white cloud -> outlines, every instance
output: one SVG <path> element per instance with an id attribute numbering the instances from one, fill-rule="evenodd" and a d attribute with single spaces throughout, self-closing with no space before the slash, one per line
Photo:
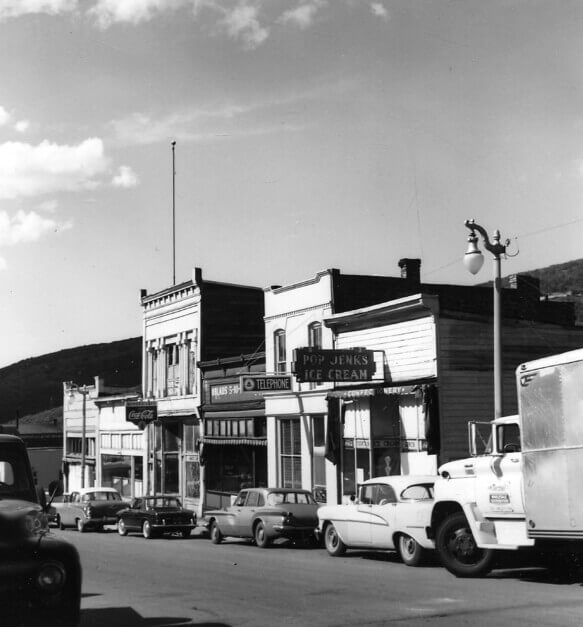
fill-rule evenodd
<path id="1" fill-rule="evenodd" d="M 104 156 L 103 141 L 98 138 L 90 138 L 77 145 L 60 145 L 44 141 L 36 146 L 20 142 L 7 142 L 0 145 L 0 198 L 7 199 L 64 191 L 72 191 L 95 187 L 98 183 L 97 176 L 105 172 L 108 166 L 108 159 Z"/>
<path id="2" fill-rule="evenodd" d="M 387 9 L 382 3 L 378 2 L 371 2 L 370 7 L 372 12 L 375 16 L 379 17 L 385 21 L 387 21 L 390 19 L 390 15 Z"/>
<path id="3" fill-rule="evenodd" d="M 165 12 L 177 10 L 185 6 L 195 6 L 194 0 L 97 0 L 96 4 L 87 13 L 96 18 L 98 25 L 102 28 L 108 28 L 111 24 L 122 22 L 136 24 L 152 20 L 155 16 Z"/>
<path id="4" fill-rule="evenodd" d="M 9 123 L 11 117 L 9 113 L 3 108 L 5 107 L 0 106 L 0 126 L 3 126 Z"/>
<path id="5" fill-rule="evenodd" d="M 278 21 L 281 23 L 291 23 L 297 25 L 300 29 L 305 29 L 311 26 L 318 11 L 326 5 L 327 3 L 320 0 L 316 0 L 309 3 L 305 3 L 300 5 L 294 9 L 286 10 L 281 16 Z"/>
<path id="6" fill-rule="evenodd" d="M 25 243 L 37 241 L 43 236 L 48 233 L 67 229 L 71 227 L 71 223 L 60 224 L 51 218 L 44 217 L 33 211 L 27 212 L 20 210 L 12 217 L 5 211 L 0 211 L 0 247 L 10 246 Z"/>
<path id="7" fill-rule="evenodd" d="M 259 13 L 259 7 L 242 3 L 231 10 L 227 10 L 224 17 L 220 23 L 232 38 L 241 40 L 246 48 L 250 49 L 254 49 L 260 46 L 269 36 L 269 30 L 260 24 L 258 17 Z"/>
<path id="8" fill-rule="evenodd" d="M 38 204 L 36 208 L 40 211 L 48 213 L 54 213 L 56 210 L 58 206 L 58 202 L 57 201 L 53 199 L 54 200 L 48 200 Z"/>
<path id="9" fill-rule="evenodd" d="M 27 131 L 30 125 L 28 120 L 19 120 L 14 126 L 15 130 L 20 133 L 23 133 Z"/>
<path id="10" fill-rule="evenodd" d="M 19 17 L 28 14 L 35 14 L 42 13 L 52 15 L 57 15 L 61 13 L 70 12 L 76 9 L 78 5 L 78 0 L 0 0 L 0 21 L 4 19 Z"/>
<path id="11" fill-rule="evenodd" d="M 118 171 L 118 172 L 113 178 L 111 182 L 114 187 L 124 188 L 128 188 L 135 187 L 139 183 L 139 179 L 135 172 L 128 166 L 121 166 Z"/>

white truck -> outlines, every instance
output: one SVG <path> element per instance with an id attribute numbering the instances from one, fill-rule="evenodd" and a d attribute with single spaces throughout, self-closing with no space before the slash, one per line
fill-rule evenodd
<path id="1" fill-rule="evenodd" d="M 496 550 L 515 550 L 530 547 L 554 553 L 565 551 L 577 554 L 583 553 L 583 348 L 521 364 L 516 371 L 519 415 L 500 418 L 489 423 L 469 422 L 469 443 L 471 458 L 446 463 L 439 468 L 439 477 L 435 485 L 435 503 L 432 511 L 430 532 L 434 537 L 437 550 L 444 566 L 457 577 L 471 577 L 485 574 L 491 569 Z"/>

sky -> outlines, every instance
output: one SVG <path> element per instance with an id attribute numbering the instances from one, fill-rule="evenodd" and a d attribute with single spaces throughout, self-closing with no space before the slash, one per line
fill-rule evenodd
<path id="1" fill-rule="evenodd" d="M 141 288 L 153 293 L 191 278 L 193 267 L 201 267 L 204 279 L 264 287 L 302 281 L 329 267 L 346 273 L 399 276 L 398 259 L 419 257 L 423 282 L 471 284 L 492 278 L 488 257 L 479 275 L 469 276 L 462 263 L 469 233 L 463 222 L 472 217 L 491 234 L 497 229 L 510 241 L 502 268 L 504 275 L 582 258 L 583 222 L 583 3 L 577 0 L 245 0 L 0 0 L 0 328 L 3 333 L 0 366 L 65 348 L 138 336 L 142 333 Z M 173 181 L 175 214 L 173 247 Z"/>

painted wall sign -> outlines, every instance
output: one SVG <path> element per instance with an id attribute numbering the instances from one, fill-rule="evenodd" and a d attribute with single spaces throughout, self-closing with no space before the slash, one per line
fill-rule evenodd
<path id="1" fill-rule="evenodd" d="M 267 376 L 252 376 L 242 375 L 240 378 L 240 385 L 242 390 L 246 392 L 286 391 L 291 391 L 292 387 L 292 379 L 290 375 Z"/>
<path id="2" fill-rule="evenodd" d="M 211 401 L 212 402 L 223 399 L 233 396 L 241 394 L 241 388 L 238 382 L 233 383 L 215 384 L 209 386 Z"/>
<path id="3" fill-rule="evenodd" d="M 156 404 L 150 403 L 126 403 L 126 421 L 131 422 L 143 430 L 147 425 L 157 420 L 157 408 Z"/>
<path id="4" fill-rule="evenodd" d="M 340 350 L 332 350 L 308 348 L 294 349 L 292 371 L 299 382 L 349 382 L 368 381 L 372 379 L 376 371 L 376 365 L 374 359 L 374 351 L 359 348 Z"/>

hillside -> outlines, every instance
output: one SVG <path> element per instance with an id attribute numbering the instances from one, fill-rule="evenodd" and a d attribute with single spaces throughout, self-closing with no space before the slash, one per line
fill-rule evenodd
<path id="1" fill-rule="evenodd" d="M 14 420 L 17 414 L 22 418 L 30 414 L 34 414 L 62 406 L 64 381 L 73 381 L 79 385 L 93 383 L 95 375 L 102 377 L 106 385 L 125 387 L 135 386 L 141 384 L 141 337 L 112 342 L 88 345 L 64 350 L 24 360 L 0 369 L 0 424 Z"/>

